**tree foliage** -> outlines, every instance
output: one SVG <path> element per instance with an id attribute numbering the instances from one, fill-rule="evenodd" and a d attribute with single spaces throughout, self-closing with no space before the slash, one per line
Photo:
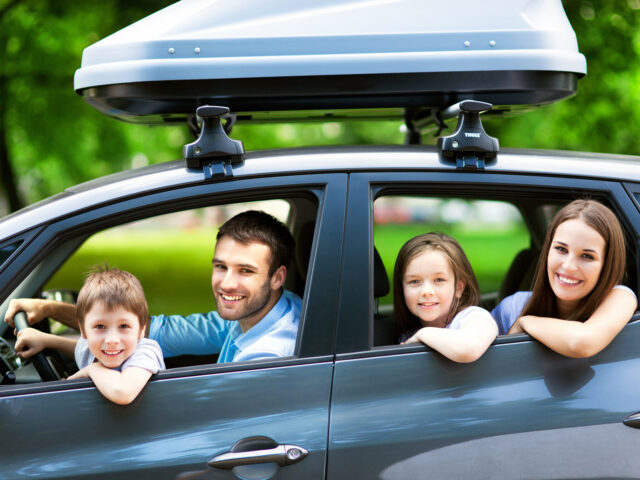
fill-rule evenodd
<path id="1" fill-rule="evenodd" d="M 0 168 L 0 214 L 59 192 L 65 188 L 98 176 L 147 163 L 157 163 L 180 157 L 182 144 L 190 140 L 186 127 L 148 127 L 118 122 L 99 113 L 86 104 L 73 90 L 73 74 L 80 64 L 84 47 L 174 1 L 168 0 L 85 0 L 79 3 L 56 0 L 0 0 Z M 579 81 L 579 94 L 567 100 L 518 116 L 485 122 L 488 133 L 499 138 L 502 147 L 533 147 L 638 154 L 640 145 L 635 126 L 640 124 L 640 113 L 636 107 L 640 96 L 640 0 L 564 0 L 565 10 L 576 32 L 581 52 L 587 57 L 588 75 Z M 237 125 L 232 136 L 243 141 L 247 150 L 314 144 L 373 144 L 402 143 L 401 122 L 361 122 L 349 123 L 262 125 Z M 426 143 L 433 143 L 435 138 L 425 138 Z M 16 198 L 11 198 L 12 186 Z"/>

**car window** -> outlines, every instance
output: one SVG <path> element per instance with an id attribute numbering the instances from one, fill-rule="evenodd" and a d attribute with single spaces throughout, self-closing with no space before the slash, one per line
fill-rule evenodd
<path id="1" fill-rule="evenodd" d="M 453 198 L 402 196 L 383 196 L 374 201 L 374 246 L 382 261 L 389 283 L 389 292 L 376 300 L 378 317 L 393 317 L 393 269 L 398 252 L 404 243 L 415 236 L 429 232 L 442 232 L 455 238 L 463 248 L 473 268 L 479 283 L 483 304 L 488 310 L 493 307 L 506 290 L 521 289 L 522 274 L 517 276 L 518 284 L 509 287 L 503 284 L 510 268 L 518 256 L 528 256 L 520 252 L 529 252 L 528 259 L 532 267 L 538 258 L 531 248 L 532 242 L 531 235 L 520 211 L 514 204 L 505 201 Z M 387 335 L 388 343 L 395 343 L 391 337 Z M 379 338 L 373 342 L 379 345 L 383 339 Z"/>
<path id="2" fill-rule="evenodd" d="M 1 246 L 0 247 L 0 266 L 10 257 L 12 253 L 16 251 L 21 244 L 22 243 L 20 240 L 19 242 L 15 242 L 7 245 Z"/>
<path id="3" fill-rule="evenodd" d="M 193 209 L 154 217 L 117 226 L 97 233 L 88 238 L 78 250 L 74 253 L 45 285 L 45 290 L 69 289 L 79 291 L 85 276 L 92 268 L 106 265 L 129 271 L 137 276 L 144 288 L 151 315 L 160 314 L 184 314 L 214 310 L 215 304 L 211 290 L 211 262 L 218 227 L 228 219 L 244 210 L 256 209 L 266 211 L 285 223 L 291 210 L 289 204 L 283 200 L 261 201 Z"/>
<path id="4" fill-rule="evenodd" d="M 93 270 L 107 266 L 132 272 L 143 286 L 151 315 L 188 315 L 194 313 L 207 313 L 217 309 L 211 286 L 212 260 L 218 228 L 230 218 L 241 212 L 249 210 L 261 210 L 273 216 L 287 225 L 295 236 L 305 236 L 304 242 L 294 256 L 295 265 L 289 267 L 285 288 L 302 297 L 305 289 L 305 276 L 311 250 L 315 217 L 315 207 L 308 199 L 293 198 L 285 200 L 278 199 L 210 206 L 161 215 L 112 227 L 92 234 L 59 267 L 42 288 L 42 297 L 73 302 L 87 274 Z M 217 355 L 188 356 L 165 358 L 168 368 L 199 364 L 216 363 Z M 78 332 L 50 319 L 48 327 L 54 334 L 78 336 Z"/>

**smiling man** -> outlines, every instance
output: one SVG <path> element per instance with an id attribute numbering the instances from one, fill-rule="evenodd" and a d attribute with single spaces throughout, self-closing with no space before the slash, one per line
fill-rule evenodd
<path id="1" fill-rule="evenodd" d="M 152 317 L 149 336 L 160 344 L 166 357 L 187 354 L 198 355 L 219 353 L 218 363 L 236 361 L 242 361 L 293 355 L 299 320 L 301 301 L 299 297 L 283 288 L 290 259 L 293 251 L 294 241 L 287 227 L 267 213 L 255 211 L 248 211 L 237 215 L 229 220 L 220 228 L 213 257 L 212 288 L 218 310 L 203 314 L 193 314 L 186 317 L 160 315 Z"/>
<path id="2" fill-rule="evenodd" d="M 159 343 L 165 356 L 218 354 L 218 363 L 293 356 L 298 328 L 301 304 L 301 298 L 283 288 L 294 247 L 294 239 L 285 225 L 270 215 L 260 211 L 247 211 L 234 216 L 219 228 L 213 257 L 212 288 L 218 310 L 202 314 L 152 316 L 148 336 Z M 71 326 L 77 326 L 75 305 L 39 299 L 14 299 L 10 304 L 4 320 L 11 324 L 16 311 L 25 310 L 31 325 L 48 316 Z"/>

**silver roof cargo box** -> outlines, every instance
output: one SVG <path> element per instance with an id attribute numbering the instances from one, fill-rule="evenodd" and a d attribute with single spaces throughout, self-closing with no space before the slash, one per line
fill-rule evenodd
<path id="1" fill-rule="evenodd" d="M 240 118 L 294 119 L 328 115 L 327 111 L 348 113 L 364 109 L 402 115 L 409 109 L 441 109 L 467 98 L 492 103 L 497 111 L 531 108 L 563 99 L 577 92 L 577 80 L 586 73 L 586 60 L 578 50 L 576 37 L 559 0 L 313 0 L 182 0 L 86 48 L 75 76 L 75 90 L 100 111 L 129 122 L 160 123 L 188 119 L 200 104 L 225 105 Z"/>

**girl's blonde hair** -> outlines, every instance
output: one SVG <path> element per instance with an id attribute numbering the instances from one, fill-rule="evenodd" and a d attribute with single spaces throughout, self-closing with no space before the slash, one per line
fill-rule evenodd
<path id="1" fill-rule="evenodd" d="M 410 312 L 405 302 L 403 288 L 403 278 L 408 264 L 417 256 L 428 250 L 436 250 L 442 252 L 449 263 L 454 275 L 454 285 L 461 281 L 465 284 L 461 297 L 453 299 L 446 323 L 448 325 L 456 314 L 465 308 L 478 304 L 480 300 L 479 286 L 471 265 L 463 250 L 455 239 L 447 235 L 440 233 L 431 232 L 414 237 L 405 243 L 398 254 L 394 269 L 394 313 L 396 321 L 396 326 L 399 334 L 412 333 L 422 326 L 420 319 Z"/>
<path id="2" fill-rule="evenodd" d="M 532 315 L 559 318 L 557 299 L 551 287 L 547 272 L 547 261 L 552 242 L 556 231 L 559 225 L 568 220 L 579 219 L 599 233 L 605 241 L 603 264 L 598 281 L 595 287 L 580 303 L 577 309 L 572 312 L 566 319 L 583 321 L 589 318 L 611 289 L 622 282 L 625 270 L 626 258 L 624 235 L 617 217 L 609 208 L 594 200 L 574 200 L 557 212 L 550 223 L 537 266 L 533 282 L 532 295 L 523 310 L 522 315 Z"/>

